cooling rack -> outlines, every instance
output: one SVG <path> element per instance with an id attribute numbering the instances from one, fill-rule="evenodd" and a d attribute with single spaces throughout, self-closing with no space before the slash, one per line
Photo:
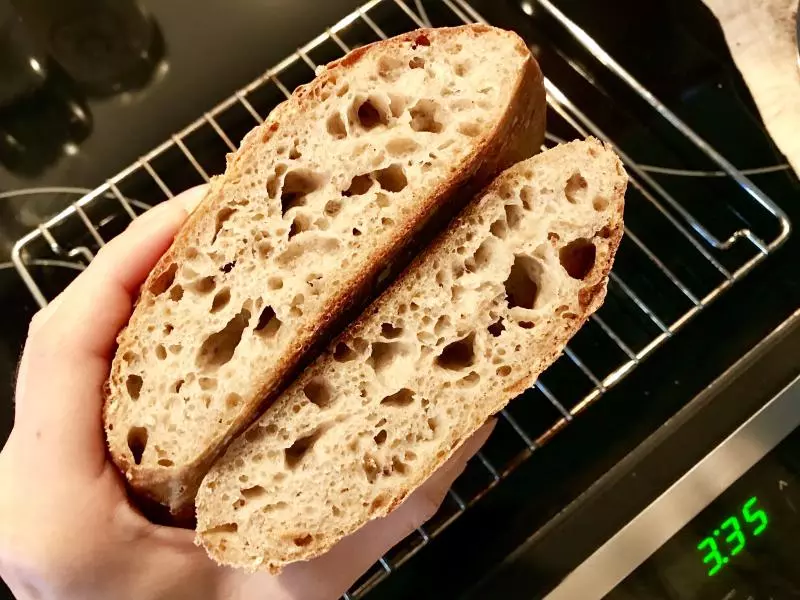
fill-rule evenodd
<path id="1" fill-rule="evenodd" d="M 610 56 L 597 42 L 548 0 L 538 0 L 536 6 L 584 55 L 625 99 L 566 94 L 554 79 L 547 79 L 548 113 L 547 145 L 592 134 L 612 144 L 625 163 L 631 178 L 626 203 L 626 233 L 611 277 L 607 302 L 570 343 L 564 353 L 538 382 L 502 412 L 494 435 L 455 484 L 438 514 L 385 556 L 344 596 L 350 599 L 363 597 L 454 521 L 516 467 L 595 402 L 684 325 L 777 249 L 792 232 L 784 211 Z M 419 27 L 486 21 L 466 0 L 370 0 L 147 154 L 18 241 L 12 250 L 12 261 L 37 303 L 42 307 L 61 290 L 43 277 L 38 264 L 62 264 L 71 272 L 84 268 L 99 249 L 143 210 L 223 170 L 225 153 L 235 150 L 239 139 L 297 86 L 313 78 L 315 69 L 356 47 Z M 648 144 L 660 145 L 698 173 L 712 173 L 712 177 L 672 186 L 656 176 L 673 171 L 640 165 L 622 145 L 609 137 L 597 116 L 605 101 L 605 112 L 619 112 L 618 121 L 631 113 L 649 122 Z M 531 44 L 546 73 L 562 73 L 561 67 L 548 67 L 543 61 L 563 61 L 565 83 L 576 75 L 599 88 L 584 64 L 565 59 L 560 52 L 549 58 L 546 44 Z M 532 15 L 532 4 L 520 2 L 522 13 Z"/>

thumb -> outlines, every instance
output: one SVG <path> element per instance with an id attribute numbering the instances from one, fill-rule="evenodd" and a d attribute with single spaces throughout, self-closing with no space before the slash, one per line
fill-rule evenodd
<path id="1" fill-rule="evenodd" d="M 35 442 L 30 446 L 57 468 L 67 465 L 73 469 L 87 464 L 97 474 L 105 462 L 105 445 L 102 422 L 102 392 L 118 332 L 129 318 L 140 284 L 171 243 L 176 232 L 187 216 L 187 211 L 203 197 L 205 185 L 162 204 L 135 220 L 127 230 L 104 247 L 89 267 L 57 298 L 33 320 L 22 358 L 17 386 L 14 436 L 27 436 Z"/>

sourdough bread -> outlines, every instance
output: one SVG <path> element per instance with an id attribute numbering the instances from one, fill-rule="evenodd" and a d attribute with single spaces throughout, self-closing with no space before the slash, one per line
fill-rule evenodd
<path id="1" fill-rule="evenodd" d="M 197 540 L 219 564 L 276 572 L 289 563 L 317 556 L 370 520 L 388 514 L 441 465 L 473 432 L 523 390 L 561 353 L 568 340 L 603 302 L 610 268 L 623 232 L 623 206 L 627 177 L 617 156 L 595 139 L 565 144 L 518 164 L 501 174 L 361 317 L 321 355 L 229 449 L 207 474 L 197 496 Z"/>
<path id="2" fill-rule="evenodd" d="M 136 494 L 165 505 L 176 515 L 190 515 L 198 482 L 228 442 L 250 424 L 347 309 L 365 300 L 391 259 L 404 251 L 433 214 L 454 210 L 453 193 L 465 184 L 482 185 L 502 168 L 534 153 L 543 139 L 545 105 L 541 72 L 521 39 L 516 34 L 480 25 L 446 29 L 422 30 L 361 48 L 323 69 L 312 83 L 301 87 L 243 140 L 240 149 L 229 157 L 226 173 L 217 180 L 145 283 L 128 327 L 121 332 L 108 386 L 105 419 L 109 451 Z"/>

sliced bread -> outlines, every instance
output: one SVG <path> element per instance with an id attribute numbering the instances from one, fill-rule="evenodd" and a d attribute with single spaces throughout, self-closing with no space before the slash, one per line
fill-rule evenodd
<path id="1" fill-rule="evenodd" d="M 612 150 L 592 138 L 558 147 L 516 165 L 501 174 L 368 310 L 319 357 L 227 451 L 207 474 L 197 496 L 197 540 L 218 563 L 276 572 L 289 563 L 317 556 L 370 520 L 388 514 L 448 459 L 464 440 L 534 381 L 605 298 L 608 275 L 623 232 L 623 206 L 627 177 L 621 163 Z"/>
<path id="2" fill-rule="evenodd" d="M 524 43 L 516 34 L 480 25 L 418 31 L 358 49 L 323 69 L 312 83 L 301 87 L 243 140 L 239 151 L 229 156 L 228 165 L 146 282 L 128 327 L 120 335 L 109 381 L 105 418 L 109 450 L 135 493 L 165 505 L 177 516 L 191 513 L 197 485 L 211 463 L 233 438 L 249 425 L 347 309 L 364 300 L 391 260 L 402 253 L 433 215 L 455 207 L 454 192 L 466 184 L 483 185 L 501 169 L 535 152 L 543 139 L 545 106 L 541 72 Z"/>

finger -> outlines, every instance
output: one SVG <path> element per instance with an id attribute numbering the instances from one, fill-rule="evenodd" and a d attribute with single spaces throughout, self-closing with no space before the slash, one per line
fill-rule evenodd
<path id="1" fill-rule="evenodd" d="M 341 596 L 367 569 L 394 546 L 422 525 L 435 514 L 453 483 L 465 468 L 468 461 L 487 440 L 497 421 L 493 419 L 483 426 L 460 447 L 442 468 L 435 473 L 399 507 L 385 518 L 377 519 L 367 524 L 357 532 L 341 541 L 323 556 L 304 564 L 289 565 L 280 577 L 282 585 L 289 592 L 291 597 L 314 598 L 332 598 Z"/>
<path id="2" fill-rule="evenodd" d="M 126 231 L 106 245 L 87 269 L 40 315 L 28 340 L 23 355 L 17 392 L 16 421 L 37 437 L 37 448 L 59 459 L 74 461 L 90 456 L 104 461 L 104 444 L 101 420 L 102 392 L 117 334 L 129 318 L 138 287 L 169 245 L 192 205 L 202 199 L 205 189 L 194 189 L 149 211 L 134 221 Z"/>

